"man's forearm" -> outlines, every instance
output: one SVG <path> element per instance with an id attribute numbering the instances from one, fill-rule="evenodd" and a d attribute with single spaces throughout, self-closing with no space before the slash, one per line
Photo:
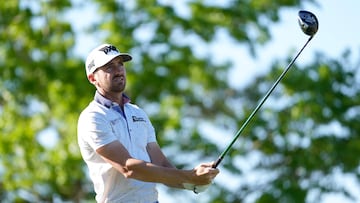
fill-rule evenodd
<path id="1" fill-rule="evenodd" d="M 131 158 L 126 162 L 125 171 L 125 177 L 139 180 L 147 182 L 155 182 L 162 183 L 169 186 L 179 188 L 183 188 L 182 184 L 191 181 L 192 170 L 179 170 L 174 167 L 170 166 L 171 167 L 160 166 L 144 161 Z"/>

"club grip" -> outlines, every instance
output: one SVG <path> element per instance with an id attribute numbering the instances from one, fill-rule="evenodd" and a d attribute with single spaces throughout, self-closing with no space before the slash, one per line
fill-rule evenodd
<path id="1" fill-rule="evenodd" d="M 219 157 L 214 163 L 212 166 L 212 168 L 217 168 L 217 167 L 220 163 L 222 161 L 223 157 Z"/>

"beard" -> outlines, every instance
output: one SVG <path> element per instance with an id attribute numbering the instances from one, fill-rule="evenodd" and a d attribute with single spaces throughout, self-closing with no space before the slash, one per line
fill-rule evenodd
<path id="1" fill-rule="evenodd" d="M 109 89 L 111 92 L 115 92 L 120 93 L 124 91 L 126 86 L 126 78 L 124 77 L 115 77 L 110 84 Z"/>

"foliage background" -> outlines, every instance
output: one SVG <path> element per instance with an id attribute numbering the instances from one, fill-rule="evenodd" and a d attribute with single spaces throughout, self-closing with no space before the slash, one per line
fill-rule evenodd
<path id="1" fill-rule="evenodd" d="M 303 4 L 317 2 L 291 0 L 231 1 L 221 4 L 195 0 L 184 3 L 186 12 L 181 12 L 171 3 L 164 1 L 102 1 L 94 0 L 86 2 L 65 0 L 41 1 L 14 0 L 0 5 L 0 64 L 2 68 L 0 84 L 0 155 L 0 199 L 5 202 L 16 202 L 93 201 L 94 196 L 92 186 L 86 174 L 87 170 L 80 156 L 76 140 L 76 125 L 78 115 L 92 98 L 94 90 L 85 77 L 83 59 L 76 55 L 75 49 L 79 35 L 68 14 L 85 6 L 93 9 L 93 19 L 83 19 L 87 35 L 100 41 L 110 42 L 132 54 L 136 60 L 127 64 L 129 85 L 126 89 L 132 100 L 147 111 L 157 131 L 159 143 L 172 161 L 180 168 L 191 168 L 202 160 L 214 160 L 224 148 L 234 133 L 293 56 L 275 61 L 269 73 L 259 76 L 244 89 L 231 86 L 228 79 L 232 63 L 217 63 L 211 53 L 197 54 L 193 43 L 206 45 L 213 42 L 219 32 L 225 32 L 234 42 L 247 47 L 250 53 L 256 56 L 258 45 L 265 45 L 271 38 L 268 24 L 279 22 L 279 10 L 283 8 L 300 8 Z M 167 193 L 180 196 L 189 201 L 202 202 L 318 202 L 322 195 L 332 192 L 342 193 L 350 198 L 352 194 L 338 182 L 334 174 L 350 175 L 359 181 L 359 153 L 360 149 L 359 128 L 359 59 L 353 60 L 350 52 L 344 52 L 339 59 L 330 58 L 321 53 L 317 54 L 314 61 L 302 67 L 295 66 L 269 100 L 268 104 L 262 109 L 221 166 L 222 175 L 230 177 L 232 187 L 228 187 L 229 179 L 219 177 L 206 193 L 196 196 L 188 192 L 160 187 Z M 214 137 L 210 131 L 215 128 L 223 134 Z"/>

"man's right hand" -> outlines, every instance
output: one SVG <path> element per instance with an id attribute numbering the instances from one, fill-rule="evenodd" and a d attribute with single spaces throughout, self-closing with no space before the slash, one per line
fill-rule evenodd
<path id="1" fill-rule="evenodd" d="M 216 177 L 219 172 L 220 171 L 216 168 L 214 168 L 212 167 L 214 163 L 212 162 L 208 163 L 203 163 L 194 168 L 195 175 L 193 184 L 198 186 L 201 185 L 206 185 L 210 184 L 215 177 Z"/>
<path id="2" fill-rule="evenodd" d="M 203 163 L 199 165 L 193 169 L 193 177 L 191 181 L 193 183 L 183 183 L 183 187 L 186 189 L 190 190 L 197 194 L 206 190 L 211 184 L 213 180 L 217 175 L 220 171 L 216 168 L 213 168 L 213 162 L 209 163 Z"/>

